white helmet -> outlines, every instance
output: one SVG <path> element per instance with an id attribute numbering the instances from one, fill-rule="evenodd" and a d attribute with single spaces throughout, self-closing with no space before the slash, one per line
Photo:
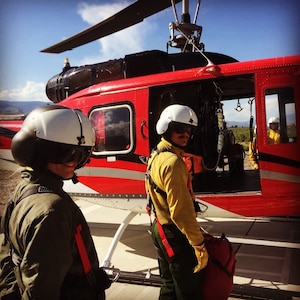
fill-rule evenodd
<path id="1" fill-rule="evenodd" d="M 82 167 L 88 160 L 95 142 L 95 134 L 89 119 L 80 111 L 57 105 L 48 105 L 33 110 L 26 118 L 20 130 L 13 138 L 11 147 L 14 158 L 19 165 L 32 167 L 34 169 L 42 170 L 45 166 L 47 162 L 60 163 L 64 163 L 72 159 L 76 160 L 78 164 L 76 168 Z"/>
<path id="2" fill-rule="evenodd" d="M 198 119 L 196 113 L 189 107 L 184 105 L 174 104 L 167 107 L 163 110 L 157 123 L 156 126 L 157 133 L 160 135 L 164 134 L 168 129 L 169 128 L 169 124 L 172 122 L 180 123 L 189 125 L 197 127 L 198 123 Z"/>
<path id="3" fill-rule="evenodd" d="M 273 123 L 279 123 L 279 118 L 277 117 L 272 117 L 268 120 L 268 124 Z"/>

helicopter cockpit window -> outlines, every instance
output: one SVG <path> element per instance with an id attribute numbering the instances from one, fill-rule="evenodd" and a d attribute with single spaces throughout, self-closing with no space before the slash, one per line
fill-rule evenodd
<path id="1" fill-rule="evenodd" d="M 286 88 L 278 88 L 270 89 L 266 90 L 265 96 L 266 114 L 266 123 L 268 136 L 267 138 L 268 144 L 272 144 L 291 143 L 295 142 L 297 137 L 296 129 L 296 125 L 295 102 L 294 100 L 293 89 L 290 87 Z"/>
<path id="2" fill-rule="evenodd" d="M 125 104 L 126 105 L 118 105 L 100 108 L 93 110 L 90 115 L 90 119 L 95 130 L 96 140 L 94 152 L 95 155 L 100 154 L 127 153 L 131 151 L 133 146 L 132 138 L 133 134 L 132 127 L 132 110 L 130 106 Z"/>

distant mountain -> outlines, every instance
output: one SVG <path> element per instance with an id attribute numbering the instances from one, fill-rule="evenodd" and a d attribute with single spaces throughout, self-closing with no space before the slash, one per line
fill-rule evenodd
<path id="1" fill-rule="evenodd" d="M 3 115 L 26 115 L 34 109 L 38 107 L 44 106 L 47 105 L 52 104 L 52 102 L 34 101 L 12 101 L 0 100 L 0 114 Z"/>
<path id="2" fill-rule="evenodd" d="M 234 127 L 249 127 L 249 120 L 247 121 L 226 121 L 227 125 L 227 128 Z M 287 125 L 295 124 L 296 122 L 295 118 L 295 114 L 288 114 L 287 113 L 286 118 Z M 256 125 L 255 121 L 254 119 L 253 127 Z M 266 125 L 267 127 L 267 124 Z"/>

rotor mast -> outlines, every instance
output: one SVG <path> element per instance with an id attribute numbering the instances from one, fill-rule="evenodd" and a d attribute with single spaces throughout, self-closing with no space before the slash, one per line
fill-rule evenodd
<path id="1" fill-rule="evenodd" d="M 169 25 L 170 35 L 170 40 L 167 44 L 167 49 L 169 45 L 170 46 L 175 48 L 179 48 L 183 52 L 190 52 L 203 51 L 204 47 L 203 43 L 200 43 L 200 39 L 202 31 L 202 27 L 196 24 L 198 14 L 201 0 L 198 0 L 197 3 L 194 20 L 191 24 L 191 19 L 189 11 L 189 0 L 182 0 L 182 10 L 181 21 L 179 21 L 174 0 L 171 0 L 172 5 L 175 19 L 175 22 L 171 22 Z M 175 34 L 175 30 L 179 32 L 178 34 Z"/>
<path id="2" fill-rule="evenodd" d="M 182 15 L 181 22 L 184 23 L 190 23 L 189 5 L 189 0 L 183 0 L 182 3 Z"/>

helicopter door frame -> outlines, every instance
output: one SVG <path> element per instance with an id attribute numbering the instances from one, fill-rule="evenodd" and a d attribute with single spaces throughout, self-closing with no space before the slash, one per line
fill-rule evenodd
<path id="1" fill-rule="evenodd" d="M 296 68 L 288 68 L 283 67 L 270 70 L 257 72 L 255 77 L 256 85 L 256 96 L 257 138 L 257 143 L 259 159 L 259 166 L 261 182 L 261 186 L 264 193 L 276 196 L 283 195 L 287 197 L 289 194 L 291 198 L 296 195 L 299 184 L 299 170 L 300 166 L 299 159 L 300 152 L 299 141 L 300 127 L 299 104 L 299 83 L 300 77 Z M 268 96 L 275 97 L 273 103 L 277 103 L 279 115 L 273 117 L 279 117 L 281 125 L 287 130 L 287 113 L 285 109 L 287 103 L 294 103 L 294 114 L 295 132 L 293 138 L 286 138 L 280 144 L 270 144 L 268 141 L 268 127 L 267 121 L 272 108 L 268 100 Z M 288 99 L 282 95 L 288 95 Z M 287 133 L 284 134 L 287 137 Z"/>

